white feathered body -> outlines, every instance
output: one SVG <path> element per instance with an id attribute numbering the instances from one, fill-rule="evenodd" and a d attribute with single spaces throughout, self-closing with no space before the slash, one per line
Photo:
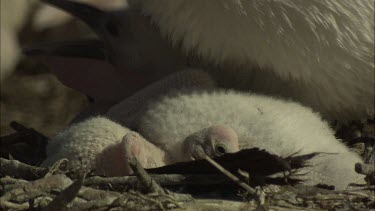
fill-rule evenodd
<path id="1" fill-rule="evenodd" d="M 98 174 L 110 176 L 124 176 L 128 175 L 132 172 L 128 164 L 128 159 L 132 159 L 134 155 L 142 165 L 147 168 L 165 165 L 165 155 L 163 151 L 146 141 L 139 135 L 120 125 L 104 117 L 97 116 L 73 125 L 64 130 L 51 140 L 47 147 L 47 158 L 42 164 L 42 166 L 50 166 L 60 159 L 66 158 L 70 161 L 68 168 L 74 172 L 78 170 L 95 170 Z M 128 139 L 124 143 L 124 137 L 130 135 Z"/>
<path id="2" fill-rule="evenodd" d="M 311 0 L 307 1 L 281 0 L 175 0 L 143 0 L 129 2 L 141 7 L 144 13 L 151 16 L 152 20 L 158 25 L 163 35 L 169 38 L 172 45 L 181 47 L 185 53 L 194 55 L 200 59 L 203 63 L 215 68 L 219 67 L 221 71 L 214 71 L 224 84 L 228 84 L 233 88 L 244 88 L 268 94 L 290 97 L 322 113 L 325 117 L 345 120 L 363 117 L 368 113 L 374 112 L 374 0 Z M 235 80 L 229 82 L 230 77 Z M 235 76 L 226 77 L 231 74 Z M 267 85 L 263 84 L 264 79 Z"/>
<path id="3" fill-rule="evenodd" d="M 347 147 L 334 137 L 333 132 L 326 122 L 322 121 L 321 117 L 310 109 L 293 102 L 262 96 L 231 91 L 207 91 L 205 92 L 182 93 L 178 95 L 162 98 L 150 107 L 140 120 L 138 130 L 144 137 L 167 152 L 180 153 L 176 147 L 182 141 L 180 137 L 185 137 L 193 132 L 211 125 L 221 124 L 230 126 L 237 132 L 240 149 L 256 147 L 263 149 L 281 156 L 286 156 L 297 152 L 301 154 L 316 152 L 337 153 L 333 155 L 324 154 L 312 160 L 313 167 L 304 169 L 310 173 L 306 176 L 308 184 L 327 183 L 342 189 L 349 183 L 362 178 L 354 172 L 354 164 L 361 161 L 360 157 L 350 151 Z"/>
<path id="4" fill-rule="evenodd" d="M 142 116 L 148 104 L 156 99 L 161 96 L 166 95 L 172 90 L 189 89 L 210 89 L 216 86 L 214 79 L 210 75 L 203 71 L 195 69 L 187 68 L 173 73 L 166 77 L 158 81 L 153 83 L 137 92 L 133 95 L 125 99 L 113 106 L 107 111 L 106 115 L 112 119 L 130 128 L 133 128 L 135 123 L 140 116 Z"/>
<path id="5" fill-rule="evenodd" d="M 47 159 L 43 162 L 42 166 L 49 166 L 58 160 L 64 158 L 68 158 L 70 162 L 69 163 L 70 167 L 95 169 L 95 160 L 98 154 L 104 150 L 107 146 L 119 144 L 125 135 L 130 132 L 130 130 L 106 118 L 95 117 L 85 121 L 72 125 L 60 133 L 51 140 L 47 147 Z"/>
<path id="6" fill-rule="evenodd" d="M 145 139 L 139 134 L 105 117 L 97 116 L 72 125 L 65 129 L 51 140 L 47 147 L 47 158 L 42 164 L 42 166 L 50 166 L 60 159 L 66 158 L 70 161 L 68 168 L 74 172 L 81 170 L 94 170 L 99 174 L 109 176 L 125 176 L 133 173 L 128 164 L 130 160 L 136 158 L 143 167 L 148 168 L 153 168 L 165 165 L 192 159 L 195 148 L 185 150 L 186 156 L 184 160 L 178 159 L 173 156 L 173 152 L 168 153 Z M 214 142 L 203 143 L 202 148 L 208 151 L 210 156 L 214 156 L 213 152 L 217 143 L 221 145 L 228 152 L 234 152 L 239 150 L 237 137 L 234 131 L 225 127 L 216 127 L 211 130 L 205 130 L 201 135 L 215 138 Z M 199 140 L 192 138 L 184 144 L 189 146 Z M 205 128 L 201 128 L 188 135 L 193 135 Z M 223 142 L 218 142 L 223 138 L 227 139 Z M 150 140 L 158 137 L 150 136 Z M 172 144 L 175 148 L 174 142 L 164 144 Z M 224 145 L 227 140 L 228 144 Z"/>

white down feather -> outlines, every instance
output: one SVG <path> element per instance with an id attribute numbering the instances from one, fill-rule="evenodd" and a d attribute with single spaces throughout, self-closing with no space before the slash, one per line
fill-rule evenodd
<path id="1" fill-rule="evenodd" d="M 113 146 L 120 143 L 125 135 L 130 132 L 130 130 L 104 117 L 93 117 L 82 122 L 72 125 L 53 138 L 49 143 L 47 147 L 47 159 L 42 164 L 42 166 L 49 166 L 53 164 L 57 161 L 64 158 L 68 158 L 70 169 L 76 170 L 83 169 L 96 169 L 96 157 L 109 146 Z M 109 163 L 108 163 L 108 165 L 114 165 Z M 119 162 L 118 165 L 122 165 Z"/>
<path id="2" fill-rule="evenodd" d="M 238 134 L 240 149 L 257 147 L 281 156 L 286 156 L 297 152 L 301 154 L 316 152 L 333 153 L 338 154 L 324 154 L 312 160 L 313 167 L 303 171 L 311 172 L 306 176 L 308 184 L 326 183 L 335 185 L 338 189 L 344 189 L 350 182 L 361 181 L 362 177 L 354 172 L 354 164 L 362 160 L 354 153 L 350 152 L 347 147 L 334 137 L 333 131 L 321 117 L 311 109 L 294 102 L 263 96 L 222 90 L 220 91 L 186 92 L 167 97 L 163 97 L 150 105 L 148 109 L 139 121 L 138 130 L 145 138 L 171 155 L 177 157 L 182 153 L 182 142 L 188 135 L 202 128 L 219 124 L 231 126 Z"/>

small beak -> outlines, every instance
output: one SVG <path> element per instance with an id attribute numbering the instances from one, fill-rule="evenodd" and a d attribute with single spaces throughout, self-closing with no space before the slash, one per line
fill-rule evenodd
<path id="1" fill-rule="evenodd" d="M 195 145 L 194 149 L 192 153 L 192 160 L 197 160 L 204 159 L 204 158 L 206 155 L 204 151 L 202 146 L 200 145 Z"/>
<path id="2" fill-rule="evenodd" d="M 105 20 L 107 15 L 107 13 L 103 11 L 88 5 L 68 0 L 41 0 L 44 2 L 51 5 L 61 9 L 69 13 L 85 22 L 88 25 L 97 32 L 98 28 L 102 25 L 103 20 Z"/>

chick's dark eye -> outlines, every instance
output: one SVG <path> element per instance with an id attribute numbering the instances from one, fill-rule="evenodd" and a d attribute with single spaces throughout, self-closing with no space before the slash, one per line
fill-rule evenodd
<path id="1" fill-rule="evenodd" d="M 225 147 L 221 145 L 217 145 L 219 146 L 216 146 L 216 149 L 217 153 L 222 155 L 223 154 L 227 153 L 227 151 Z"/>

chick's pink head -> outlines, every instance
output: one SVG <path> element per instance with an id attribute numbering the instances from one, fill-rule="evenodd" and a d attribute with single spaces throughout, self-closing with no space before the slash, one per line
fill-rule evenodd
<path id="1" fill-rule="evenodd" d="M 234 129 L 228 126 L 224 125 L 214 125 L 196 132 L 189 136 L 185 139 L 183 152 L 187 154 L 191 159 L 201 159 L 202 157 L 201 153 L 203 152 L 210 157 L 214 157 L 223 155 L 227 153 L 233 153 L 239 151 L 238 135 Z"/>

